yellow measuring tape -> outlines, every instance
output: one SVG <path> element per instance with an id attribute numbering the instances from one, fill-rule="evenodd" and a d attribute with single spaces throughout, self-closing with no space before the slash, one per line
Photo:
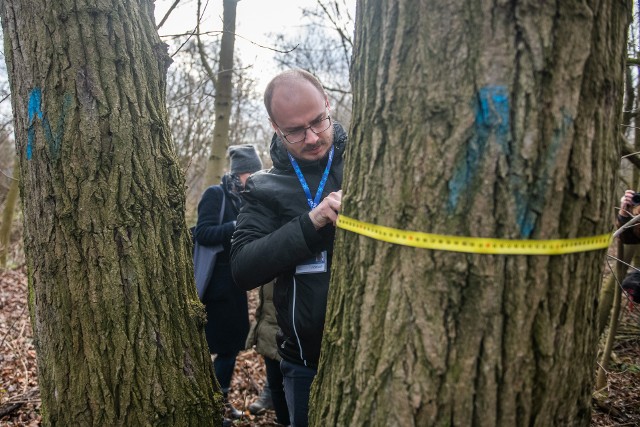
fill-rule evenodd
<path id="1" fill-rule="evenodd" d="M 455 236 L 434 234 L 412 231 L 406 231 L 364 222 L 347 217 L 343 215 L 339 215 L 337 226 L 342 229 L 390 243 L 421 248 L 468 253 L 516 255 L 557 255 L 589 251 L 607 248 L 611 240 L 611 234 L 606 234 L 596 236 L 571 239 L 541 240 L 518 240 Z"/>

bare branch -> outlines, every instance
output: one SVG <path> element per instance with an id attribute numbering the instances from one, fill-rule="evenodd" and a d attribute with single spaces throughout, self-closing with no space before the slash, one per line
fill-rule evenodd
<path id="1" fill-rule="evenodd" d="M 171 58 L 172 58 L 181 51 L 184 46 L 188 43 L 192 36 L 196 33 L 197 29 L 194 29 L 191 33 L 185 34 L 189 36 L 179 47 L 172 55 L 171 53 Z"/>
<path id="2" fill-rule="evenodd" d="M 331 87 L 325 85 L 323 86 L 326 91 L 331 92 L 345 94 L 351 94 L 351 91 L 342 89 L 341 88 Z"/>
<path id="3" fill-rule="evenodd" d="M 342 46 L 345 57 L 346 63 L 350 65 L 351 59 L 349 53 L 353 48 L 353 42 L 351 38 L 345 32 L 343 27 L 339 25 L 335 17 L 328 9 L 322 0 L 317 0 L 317 3 L 323 11 L 325 15 L 333 25 L 333 29 L 338 33 Z M 340 9 L 338 3 L 336 1 L 333 5 L 337 14 L 340 15 Z"/>
<path id="4" fill-rule="evenodd" d="M 626 159 L 634 165 L 640 169 L 640 152 L 636 152 L 630 143 L 625 136 L 621 132 L 620 137 L 622 142 L 621 144 L 621 149 L 622 159 Z"/>
<path id="5" fill-rule="evenodd" d="M 178 4 L 179 4 L 180 0 L 175 0 L 160 22 L 156 27 L 157 30 L 159 30 L 164 24 Z"/>
<path id="6" fill-rule="evenodd" d="M 353 47 L 353 43 L 350 37 L 345 33 L 343 29 L 336 20 L 334 16 L 328 9 L 326 5 L 320 0 L 318 0 L 317 3 L 323 11 L 325 13 L 325 17 L 328 18 L 333 25 L 333 27 L 338 33 L 343 43 L 347 43 L 351 49 Z M 337 13 L 339 13 L 339 8 L 337 3 L 333 3 Z"/>
<path id="7" fill-rule="evenodd" d="M 15 181 L 19 181 L 20 180 L 14 177 L 9 175 L 2 170 L 0 168 L 0 174 L 1 174 L 10 179 Z"/>
<path id="8" fill-rule="evenodd" d="M 201 0 L 198 0 L 197 5 L 197 21 L 196 32 L 197 46 L 201 61 L 206 73 L 213 84 L 216 86 L 217 82 L 216 74 L 213 71 L 207 59 L 206 53 L 202 44 L 200 36 L 200 24 L 202 16 L 200 12 L 201 8 Z"/>
<path id="9" fill-rule="evenodd" d="M 636 215 L 630 220 L 622 226 L 615 231 L 612 237 L 615 238 L 617 237 L 624 232 L 625 229 L 630 228 L 636 224 L 640 221 L 640 215 Z"/>
<path id="10" fill-rule="evenodd" d="M 273 47 L 262 45 L 251 40 L 236 33 L 235 36 L 244 40 L 252 44 L 261 48 L 267 49 L 278 53 L 289 53 L 293 51 L 298 48 L 299 45 L 297 44 L 293 47 L 289 49 L 285 50 L 278 49 Z"/>
<path id="11" fill-rule="evenodd" d="M 289 53 L 297 49 L 299 45 L 297 44 L 293 47 L 289 49 L 284 50 L 273 47 L 263 45 L 253 41 L 237 33 L 233 33 L 236 38 L 242 39 L 258 47 L 266 49 L 273 51 L 277 53 Z M 203 32 L 198 32 L 196 28 L 194 31 L 185 33 L 173 34 L 159 36 L 162 38 L 177 38 L 186 36 L 190 36 L 198 34 L 202 36 L 206 35 L 219 34 L 225 33 L 225 31 L 215 30 Z"/>

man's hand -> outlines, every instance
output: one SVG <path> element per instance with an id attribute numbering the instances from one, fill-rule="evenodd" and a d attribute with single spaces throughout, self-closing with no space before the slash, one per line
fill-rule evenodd
<path id="1" fill-rule="evenodd" d="M 635 194 L 634 190 L 626 190 L 624 196 L 620 199 L 621 207 L 619 213 L 620 216 L 625 217 L 633 216 L 632 211 L 634 204 L 632 199 Z"/>
<path id="2" fill-rule="evenodd" d="M 330 223 L 336 223 L 341 206 L 342 190 L 331 193 L 325 198 L 312 210 L 309 213 L 310 218 L 317 231 Z"/>

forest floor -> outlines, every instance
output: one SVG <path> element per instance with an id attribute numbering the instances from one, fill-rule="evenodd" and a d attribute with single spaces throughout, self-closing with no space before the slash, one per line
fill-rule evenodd
<path id="1" fill-rule="evenodd" d="M 37 378 L 36 356 L 32 340 L 32 333 L 27 305 L 27 281 L 24 266 L 13 270 L 0 271 L 0 426 L 40 426 L 40 402 Z M 600 393 L 601 399 L 594 400 L 591 426 L 640 426 L 640 307 L 631 308 L 626 304 L 623 310 L 621 327 L 617 337 L 613 360 L 608 372 L 608 386 Z M 235 421 L 235 427 L 264 426 L 278 426 L 272 410 L 261 416 L 252 416 L 246 409 L 257 397 L 264 383 L 265 373 L 261 357 L 251 349 L 241 353 L 238 359 L 232 385 L 231 400 L 236 408 L 244 410 L 246 418 Z M 250 305 L 252 312 L 256 305 L 256 292 L 250 292 Z"/>

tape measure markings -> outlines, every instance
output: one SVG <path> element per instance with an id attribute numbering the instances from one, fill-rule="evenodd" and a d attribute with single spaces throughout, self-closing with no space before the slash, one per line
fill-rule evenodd
<path id="1" fill-rule="evenodd" d="M 557 255 L 590 251 L 607 248 L 610 244 L 611 234 L 570 239 L 536 240 L 520 240 L 443 235 L 412 231 L 401 230 L 360 221 L 340 214 L 336 225 L 340 228 L 378 240 L 401 245 L 429 249 L 469 253 L 515 255 Z"/>

